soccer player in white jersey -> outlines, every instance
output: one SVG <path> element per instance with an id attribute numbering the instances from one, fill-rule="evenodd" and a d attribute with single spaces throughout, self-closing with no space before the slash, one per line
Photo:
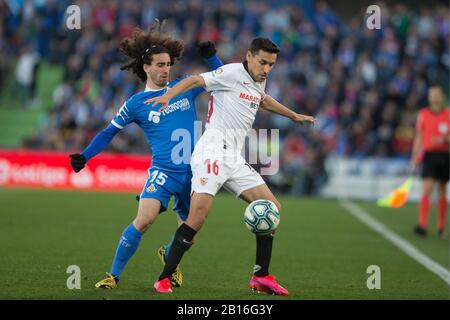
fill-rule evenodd
<path id="1" fill-rule="evenodd" d="M 212 205 L 215 194 L 223 187 L 249 203 L 258 199 L 272 200 L 281 211 L 281 205 L 260 176 L 244 159 L 241 155 L 244 139 L 252 125 L 259 107 L 271 112 L 282 115 L 300 123 L 305 122 L 315 124 L 314 117 L 299 114 L 282 105 L 264 92 L 267 78 L 276 61 L 279 48 L 268 38 L 256 38 L 252 42 L 244 62 L 228 64 L 213 71 L 190 77 L 181 81 L 165 94 L 148 100 L 146 103 L 161 104 L 160 111 L 166 108 L 172 98 L 190 89 L 202 86 L 211 94 L 205 132 L 196 145 L 191 160 L 192 176 L 192 190 L 190 212 L 186 221 L 177 229 L 172 246 L 163 271 L 153 287 L 158 292 L 171 292 L 170 277 L 186 251 L 190 248 L 193 238 L 203 225 Z M 287 295 L 288 291 L 279 284 L 273 275 L 269 275 L 269 265 L 271 257 L 274 233 L 266 235 L 256 235 L 256 261 L 249 287 L 255 290 L 280 295 Z"/>

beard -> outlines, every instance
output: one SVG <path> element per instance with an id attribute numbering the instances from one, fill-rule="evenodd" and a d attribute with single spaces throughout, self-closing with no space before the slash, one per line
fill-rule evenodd
<path id="1" fill-rule="evenodd" d="M 169 81 L 168 79 L 166 80 L 164 80 L 157 76 L 158 75 L 152 76 L 150 73 L 150 77 L 153 83 L 158 86 L 161 87 L 165 87 Z"/>

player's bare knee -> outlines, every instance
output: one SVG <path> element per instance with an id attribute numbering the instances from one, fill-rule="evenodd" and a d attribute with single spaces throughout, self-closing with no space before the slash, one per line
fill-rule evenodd
<path id="1" fill-rule="evenodd" d="M 146 219 L 141 217 L 137 217 L 133 222 L 133 223 L 135 227 L 139 232 L 143 233 L 149 229 L 153 222 L 151 219 Z"/>
<path id="2" fill-rule="evenodd" d="M 150 225 L 139 224 L 141 223 L 135 222 L 133 223 L 137 231 L 141 232 L 139 233 L 144 233 L 148 230 L 149 226 Z"/>

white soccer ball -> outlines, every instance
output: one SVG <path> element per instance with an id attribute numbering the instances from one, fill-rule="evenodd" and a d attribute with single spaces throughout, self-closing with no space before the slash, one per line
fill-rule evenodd
<path id="1" fill-rule="evenodd" d="M 273 202 L 269 200 L 260 199 L 254 201 L 248 205 L 245 211 L 244 217 L 244 221 L 247 228 L 252 232 L 256 234 L 263 234 L 270 233 L 278 227 L 280 220 L 280 214 L 276 206 Z"/>

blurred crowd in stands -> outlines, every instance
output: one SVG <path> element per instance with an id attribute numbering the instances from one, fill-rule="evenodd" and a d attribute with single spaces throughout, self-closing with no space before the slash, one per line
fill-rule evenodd
<path id="1" fill-rule="evenodd" d="M 105 127 L 126 99 L 144 86 L 133 75 L 118 68 L 127 60 L 118 50 L 119 40 L 131 35 L 136 25 L 146 30 L 156 19 L 166 19 L 165 32 L 185 40 L 184 59 L 172 71 L 172 79 L 182 74 L 193 74 L 206 70 L 207 66 L 198 56 L 195 49 L 196 42 L 214 40 L 220 57 L 224 63 L 242 61 L 251 39 L 256 36 L 267 36 L 282 48 L 268 82 L 267 93 L 294 110 L 317 117 L 317 127 L 300 126 L 287 119 L 261 111 L 255 122 L 255 128 L 278 128 L 280 132 L 280 173 L 269 178 L 271 183 L 297 194 L 314 194 L 326 179 L 325 160 L 329 155 L 356 157 L 376 156 L 383 157 L 409 157 L 417 111 L 427 104 L 427 88 L 432 84 L 441 84 L 448 94 L 450 8 L 443 2 L 432 6 L 414 7 L 406 4 L 377 3 L 381 8 L 381 30 L 369 30 L 366 26 L 366 8 L 362 7 L 358 14 L 346 18 L 333 7 L 333 2 L 307 0 L 292 4 L 269 1 L 217 1 L 189 0 L 169 1 L 149 0 L 133 1 L 101 0 L 58 1 L 54 0 L 0 1 L 0 85 L 3 90 L 9 74 L 14 77 L 13 90 L 19 100 L 30 106 L 36 105 L 36 76 L 44 61 L 62 67 L 65 75 L 53 93 L 53 105 L 41 121 L 40 129 L 24 141 L 24 146 L 33 149 L 82 150 L 100 129 Z M 138 126 L 128 126 L 113 141 L 109 147 L 111 151 L 148 153 L 149 149 Z M 66 9 L 72 3 L 81 8 L 81 30 L 68 30 L 66 24 Z M 198 117 L 204 121 L 209 97 L 204 93 L 197 101 Z"/>

